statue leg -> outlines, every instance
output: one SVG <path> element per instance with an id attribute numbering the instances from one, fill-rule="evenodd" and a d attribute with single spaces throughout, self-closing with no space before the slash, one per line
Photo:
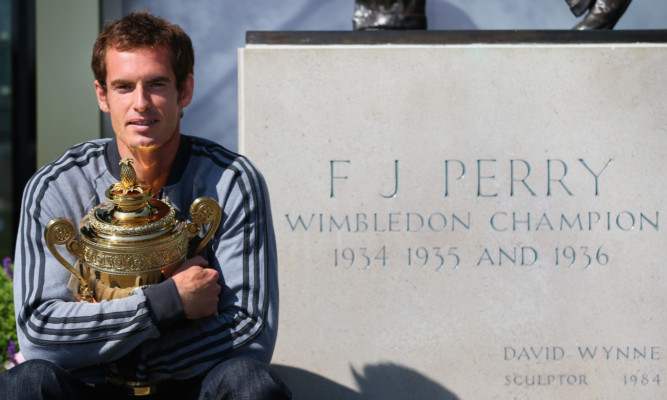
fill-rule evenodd
<path id="1" fill-rule="evenodd" d="M 583 20 L 573 28 L 579 30 L 606 29 L 612 29 L 624 13 L 632 0 L 596 0 L 590 11 Z"/>
<path id="2" fill-rule="evenodd" d="M 592 6 L 592 0 L 566 0 L 566 1 L 570 7 L 572 13 L 576 16 L 580 16 L 587 10 Z"/>
<path id="3" fill-rule="evenodd" d="M 425 12 L 425 4 L 426 0 L 356 0 L 354 9 L 353 26 L 353 30 L 388 30 L 392 29 L 397 30 L 423 30 L 427 29 L 427 22 Z"/>

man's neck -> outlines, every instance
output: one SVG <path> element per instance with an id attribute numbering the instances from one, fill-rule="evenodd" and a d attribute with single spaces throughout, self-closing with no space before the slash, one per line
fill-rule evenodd
<path id="1" fill-rule="evenodd" d="M 138 179 L 142 180 L 151 185 L 155 195 L 157 195 L 164 185 L 165 185 L 178 150 L 180 139 L 180 135 L 176 134 L 166 143 L 162 146 L 158 147 L 144 148 L 131 148 L 124 146 L 118 140 L 118 147 L 120 158 L 132 158 L 135 171 Z"/>

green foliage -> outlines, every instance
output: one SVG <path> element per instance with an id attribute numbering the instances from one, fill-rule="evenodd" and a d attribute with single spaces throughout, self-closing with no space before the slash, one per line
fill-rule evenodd
<path id="1" fill-rule="evenodd" d="M 15 351 L 18 351 L 17 335 L 16 331 L 14 310 L 13 297 L 13 288 L 12 279 L 7 273 L 6 268 L 0 269 L 0 321 L 3 321 L 0 325 L 0 371 L 4 371 L 5 364 L 9 362 L 9 355 L 7 351 L 11 339 L 17 347 Z M 7 267 L 13 272 L 13 264 Z"/>

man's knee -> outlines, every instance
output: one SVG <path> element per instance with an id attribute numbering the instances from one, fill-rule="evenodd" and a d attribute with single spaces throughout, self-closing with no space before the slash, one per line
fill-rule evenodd
<path id="1" fill-rule="evenodd" d="M 278 374 L 266 364 L 256 360 L 240 358 L 226 361 L 213 369 L 206 377 L 202 386 L 202 391 L 206 395 L 202 398 L 211 399 L 231 399 L 242 398 L 265 399 L 291 399 L 291 393 Z"/>
<path id="2" fill-rule="evenodd" d="M 57 365 L 44 360 L 30 360 L 16 366 L 0 375 L 0 398 L 15 399 L 46 399 L 67 398 L 65 396 L 73 396 L 77 389 L 70 386 L 73 385 L 82 388 L 84 384 L 72 376 L 68 371 Z M 79 398 L 74 396 L 69 398 Z"/>
<path id="3" fill-rule="evenodd" d="M 20 386 L 27 387 L 57 384 L 59 375 L 60 376 L 67 373 L 64 369 L 48 361 L 36 359 L 27 361 L 16 366 L 6 372 L 6 378 Z"/>

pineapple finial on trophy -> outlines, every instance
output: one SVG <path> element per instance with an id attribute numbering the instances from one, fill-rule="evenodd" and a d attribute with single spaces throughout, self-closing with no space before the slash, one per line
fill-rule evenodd
<path id="1" fill-rule="evenodd" d="M 128 187 L 134 186 L 136 183 L 136 173 L 132 165 L 134 159 L 128 158 L 122 158 L 119 163 L 121 165 L 121 169 L 120 173 L 121 179 L 123 186 Z"/>
<path id="2" fill-rule="evenodd" d="M 121 166 L 120 175 L 121 180 L 113 185 L 113 190 L 117 193 L 121 193 L 125 195 L 132 192 L 145 193 L 145 188 L 148 189 L 150 188 L 145 182 L 137 179 L 136 172 L 133 167 L 133 159 L 129 158 L 122 158 L 118 164 Z"/>

